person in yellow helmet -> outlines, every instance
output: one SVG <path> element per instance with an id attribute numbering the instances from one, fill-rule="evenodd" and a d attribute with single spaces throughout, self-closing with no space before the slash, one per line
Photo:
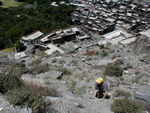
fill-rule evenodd
<path id="1" fill-rule="evenodd" d="M 104 98 L 105 99 L 107 95 L 108 87 L 106 83 L 104 82 L 103 78 L 100 77 L 96 79 L 95 90 L 94 94 L 94 98 L 97 98 L 95 97 L 100 98 Z"/>

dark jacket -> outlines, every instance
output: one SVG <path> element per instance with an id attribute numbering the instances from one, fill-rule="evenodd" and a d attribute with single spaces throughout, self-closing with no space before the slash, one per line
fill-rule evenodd
<path id="1" fill-rule="evenodd" d="M 99 85 L 99 84 L 96 83 L 95 86 L 95 90 L 98 90 L 100 94 L 101 93 L 108 91 L 108 87 L 106 83 L 104 81 L 103 83 Z"/>

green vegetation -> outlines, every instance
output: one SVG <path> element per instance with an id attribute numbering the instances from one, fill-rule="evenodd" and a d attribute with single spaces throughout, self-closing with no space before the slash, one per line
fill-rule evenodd
<path id="1" fill-rule="evenodd" d="M 30 73 L 34 75 L 46 72 L 50 70 L 48 64 L 38 64 L 40 65 L 35 65 L 27 72 Z"/>
<path id="2" fill-rule="evenodd" d="M 131 96 L 130 92 L 129 92 L 122 90 L 119 89 L 115 91 L 114 96 L 114 97 L 118 97 L 122 96 L 126 98 L 129 98 L 127 97 Z"/>
<path id="3" fill-rule="evenodd" d="M 9 47 L 13 47 L 15 43 L 18 49 L 21 45 L 22 46 L 19 41 L 21 36 L 27 35 L 37 30 L 39 30 L 45 33 L 48 33 L 54 30 L 69 27 L 72 23 L 71 18 L 71 14 L 74 9 L 73 7 L 65 5 L 60 5 L 57 7 L 50 6 L 49 4 L 41 4 L 37 5 L 37 6 L 33 4 L 29 8 L 28 5 L 22 5 L 18 7 L 10 8 L 4 8 L 0 7 L 0 38 L 0 49 L 8 48 Z"/>
<path id="4" fill-rule="evenodd" d="M 10 90 L 12 91 L 9 91 L 6 93 L 7 97 L 6 99 L 12 104 L 15 105 L 22 105 L 27 106 L 34 109 L 37 108 L 35 109 L 39 111 L 35 111 L 40 113 L 42 109 L 43 111 L 45 106 L 44 99 L 43 95 L 44 96 L 60 96 L 58 92 L 53 88 L 49 89 L 41 87 L 35 86 L 27 86 L 25 85 L 23 86 L 21 88 Z"/>
<path id="5" fill-rule="evenodd" d="M 24 70 L 26 67 L 27 66 L 23 63 L 15 63 L 9 66 L 10 67 L 5 67 L 0 73 L 0 93 L 6 94 L 6 98 L 11 104 L 16 105 L 21 105 L 32 108 L 34 113 L 41 113 L 44 109 L 47 104 L 44 103 L 45 96 L 61 96 L 60 94 L 56 89 L 52 88 L 41 87 L 36 85 L 28 85 L 20 79 L 20 75 L 24 73 L 22 70 Z M 37 59 L 35 62 L 39 62 Z"/>
<path id="6" fill-rule="evenodd" d="M 69 2 L 69 0 L 16 0 L 19 2 L 24 2 L 32 4 L 36 4 L 34 3 L 39 4 L 48 4 L 52 2 L 60 3 L 62 1 Z"/>
<path id="7" fill-rule="evenodd" d="M 12 104 L 15 105 L 22 105 L 27 106 L 31 108 L 35 108 L 34 109 L 36 108 L 38 111 L 39 113 L 43 108 L 44 110 L 44 101 L 43 103 L 44 98 L 42 96 L 40 92 L 35 89 L 27 87 L 22 87 L 18 89 L 14 89 L 10 91 L 9 91 L 6 93 L 7 97 L 6 99 Z"/>
<path id="8" fill-rule="evenodd" d="M 20 1 L 20 3 L 15 0 L 1 0 L 2 4 L 2 7 L 6 8 L 11 7 L 17 7 L 22 4 Z"/>
<path id="9" fill-rule="evenodd" d="M 69 90 L 72 90 L 70 91 L 75 90 L 76 85 L 77 85 L 76 81 L 71 80 L 73 81 L 71 82 Z"/>
<path id="10" fill-rule="evenodd" d="M 0 52 L 7 53 L 14 52 L 15 51 L 13 47 L 12 48 L 8 48 L 1 50 L 0 51 Z"/>
<path id="11" fill-rule="evenodd" d="M 116 76 L 117 77 L 122 76 L 123 69 L 119 66 L 109 65 L 108 64 L 105 68 L 104 74 L 110 76 Z"/>
<path id="12" fill-rule="evenodd" d="M 14 69 L 12 68 L 6 68 L 8 69 L 4 69 L 0 74 L 0 92 L 3 93 L 7 92 L 7 91 L 12 89 L 15 88 L 19 87 L 21 84 L 21 82 L 19 78 L 17 77 L 19 76 L 14 75 L 14 71 L 13 73 Z"/>
<path id="13" fill-rule="evenodd" d="M 141 107 L 131 100 L 127 99 L 117 99 L 119 100 L 115 100 L 113 104 L 111 106 L 111 110 L 115 113 L 141 113 Z"/>

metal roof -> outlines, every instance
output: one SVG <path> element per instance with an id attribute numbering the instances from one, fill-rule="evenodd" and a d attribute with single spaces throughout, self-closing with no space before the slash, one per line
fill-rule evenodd
<path id="1" fill-rule="evenodd" d="M 25 36 L 21 38 L 24 40 L 33 40 L 37 38 L 38 38 L 43 35 L 43 33 L 39 31 L 37 31 L 33 33 L 28 35 L 29 36 Z"/>

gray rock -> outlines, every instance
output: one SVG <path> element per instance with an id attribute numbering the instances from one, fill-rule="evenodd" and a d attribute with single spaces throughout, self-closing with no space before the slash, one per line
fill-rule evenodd
<path id="1" fill-rule="evenodd" d="M 142 93 L 138 91 L 139 92 L 136 92 L 134 96 L 137 103 L 141 103 L 139 104 L 144 107 L 144 108 L 150 112 L 150 92 L 146 92 Z"/>
<path id="2" fill-rule="evenodd" d="M 30 108 L 23 108 L 18 106 L 14 107 L 12 105 L 11 106 L 7 100 L 6 101 L 4 97 L 0 96 L 0 113 L 32 113 L 32 109 Z"/>
<path id="3" fill-rule="evenodd" d="M 57 79 L 61 79 L 63 75 L 63 73 L 58 71 L 51 71 L 50 73 L 50 77 L 53 78 Z"/>
<path id="4" fill-rule="evenodd" d="M 46 102 L 51 101 L 49 102 L 54 102 L 60 100 L 62 98 L 60 97 L 55 97 L 47 96 L 44 101 Z"/>
<path id="5" fill-rule="evenodd" d="M 60 79 L 61 79 L 61 78 L 63 75 L 63 73 L 59 71 L 50 71 L 36 75 L 37 78 L 41 78 L 42 79 L 47 78 Z"/>
<path id="6" fill-rule="evenodd" d="M 148 93 L 146 93 L 144 94 L 138 91 L 135 93 L 135 98 L 138 99 L 143 100 L 149 103 L 150 105 L 150 92 Z"/>
<path id="7" fill-rule="evenodd" d="M 16 113 L 32 113 L 32 109 L 30 108 L 22 108 L 22 109 L 17 111 Z"/>

